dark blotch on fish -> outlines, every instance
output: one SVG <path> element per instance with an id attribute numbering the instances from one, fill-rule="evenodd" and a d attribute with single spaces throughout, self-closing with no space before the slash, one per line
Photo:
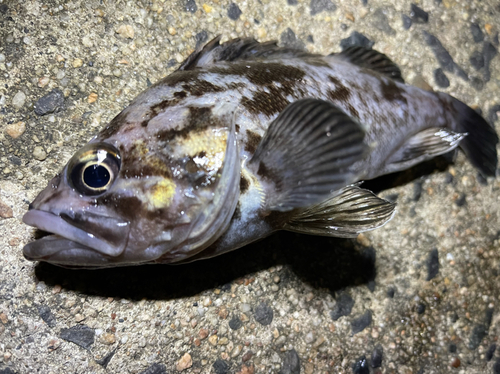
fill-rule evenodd
<path id="1" fill-rule="evenodd" d="M 241 194 L 245 193 L 248 189 L 250 185 L 249 181 L 243 176 L 241 176 L 240 179 L 240 192 Z"/>
<path id="2" fill-rule="evenodd" d="M 407 104 L 407 100 L 406 99 L 402 94 L 400 89 L 395 83 L 395 82 L 389 79 L 387 79 L 381 82 L 381 84 L 382 94 L 385 99 L 389 101 L 399 101 L 405 104 Z"/>
<path id="3" fill-rule="evenodd" d="M 247 129 L 246 133 L 248 138 L 248 140 L 245 146 L 245 150 L 248 152 L 253 154 L 255 151 L 262 138 L 262 136 L 253 131 Z"/>
<path id="4" fill-rule="evenodd" d="M 204 129 L 214 124 L 211 120 L 212 107 L 189 107 L 189 114 L 188 125 L 179 130 L 180 129 L 171 129 L 158 132 L 156 135 L 159 140 L 167 142 L 172 140 L 177 137 L 181 138 L 185 138 L 189 136 L 192 132 L 196 132 Z"/>

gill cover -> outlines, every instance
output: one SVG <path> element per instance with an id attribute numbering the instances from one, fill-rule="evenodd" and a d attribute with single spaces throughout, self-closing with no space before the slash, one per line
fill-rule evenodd
<path id="1" fill-rule="evenodd" d="M 181 243 L 175 248 L 170 248 L 167 252 L 165 249 L 166 243 L 161 243 L 156 246 L 156 249 L 164 253 L 156 262 L 161 263 L 167 263 L 180 261 L 197 254 L 217 240 L 224 231 L 226 231 L 236 207 L 239 198 L 240 168 L 240 160 L 235 131 L 234 112 L 231 111 L 230 127 L 222 131 L 228 131 L 223 166 L 217 174 L 211 199 L 202 206 L 202 210 L 198 212 L 195 220 L 190 223 L 190 231 L 185 241 Z M 176 231 L 174 228 L 172 236 L 176 237 Z M 218 107 L 224 109 L 225 103 Z"/>

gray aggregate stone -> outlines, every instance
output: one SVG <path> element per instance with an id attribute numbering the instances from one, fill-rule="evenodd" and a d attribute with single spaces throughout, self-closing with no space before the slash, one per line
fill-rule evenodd
<path id="1" fill-rule="evenodd" d="M 336 10 L 336 5 L 330 0 L 311 0 L 310 5 L 310 14 L 314 16 L 315 15 L 322 12 L 326 11 L 333 12 Z"/>
<path id="2" fill-rule="evenodd" d="M 94 344 L 95 331 L 92 329 L 85 325 L 77 325 L 70 328 L 63 328 L 60 333 L 60 337 L 65 340 L 73 343 L 83 348 L 88 349 Z"/>
<path id="3" fill-rule="evenodd" d="M 280 41 L 283 46 L 300 50 L 305 48 L 304 44 L 301 40 L 297 38 L 294 32 L 289 28 L 288 28 L 280 34 Z"/>
<path id="4" fill-rule="evenodd" d="M 439 261 L 439 253 L 437 249 L 435 248 L 430 251 L 427 258 L 427 281 L 431 280 L 437 276 L 438 275 L 440 266 Z"/>
<path id="5" fill-rule="evenodd" d="M 262 302 L 255 308 L 254 315 L 255 320 L 260 323 L 260 324 L 265 326 L 269 325 L 272 321 L 274 315 L 273 310 L 266 302 Z"/>
<path id="6" fill-rule="evenodd" d="M 299 374 L 300 372 L 300 359 L 298 353 L 293 348 L 286 353 L 281 369 L 279 373 L 282 374 Z"/>
<path id="7" fill-rule="evenodd" d="M 446 88 L 450 86 L 450 82 L 448 78 L 444 72 L 441 68 L 437 68 L 439 69 L 434 70 L 434 79 L 436 83 L 439 87 Z"/>
<path id="8" fill-rule="evenodd" d="M 364 35 L 356 31 L 353 31 L 349 37 L 341 40 L 340 45 L 343 51 L 344 50 L 352 46 L 360 46 L 369 49 L 371 49 L 375 43 L 375 42 L 369 39 Z"/>
<path id="9" fill-rule="evenodd" d="M 56 319 L 54 315 L 52 313 L 50 309 L 47 305 L 42 305 L 38 306 L 38 311 L 40 316 L 49 327 L 55 327 L 56 325 Z"/>
<path id="10" fill-rule="evenodd" d="M 163 364 L 158 363 L 154 363 L 145 370 L 140 372 L 139 374 L 168 374 L 166 366 Z"/>
<path id="11" fill-rule="evenodd" d="M 242 12 L 236 3 L 231 3 L 229 6 L 227 14 L 230 19 L 235 20 L 239 19 L 239 18 L 242 13 Z"/>
<path id="12" fill-rule="evenodd" d="M 62 91 L 58 89 L 55 89 L 50 92 L 37 100 L 34 106 L 34 110 L 36 114 L 42 116 L 51 113 L 59 111 L 63 108 L 64 104 L 64 95 Z"/>
<path id="13" fill-rule="evenodd" d="M 354 335 L 362 331 L 369 326 L 372 322 L 372 313 L 369 309 L 362 314 L 362 315 L 355 319 L 351 321 L 351 325 L 352 335 Z"/>

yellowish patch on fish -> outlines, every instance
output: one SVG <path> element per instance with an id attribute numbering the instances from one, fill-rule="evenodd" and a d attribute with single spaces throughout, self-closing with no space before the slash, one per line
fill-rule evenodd
<path id="1" fill-rule="evenodd" d="M 176 185 L 171 179 L 164 178 L 156 184 L 149 189 L 147 195 L 149 202 L 155 209 L 159 209 L 168 207 L 172 201 L 175 194 Z"/>
<path id="2" fill-rule="evenodd" d="M 221 168 L 223 163 L 227 145 L 228 131 L 227 129 L 206 129 L 206 130 L 190 134 L 190 136 L 183 140 L 179 141 L 179 145 L 184 153 L 185 154 L 192 157 L 197 166 L 207 171 L 211 174 L 217 171 Z M 204 154 L 201 157 L 200 154 Z"/>

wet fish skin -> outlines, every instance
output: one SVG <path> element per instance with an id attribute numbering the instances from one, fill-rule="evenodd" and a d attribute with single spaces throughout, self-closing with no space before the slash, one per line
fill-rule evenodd
<path id="1" fill-rule="evenodd" d="M 282 229 L 312 234 L 347 237 L 381 226 L 392 218 L 396 206 L 358 187 L 356 182 L 404 169 L 460 146 L 475 166 L 486 176 L 495 175 L 497 134 L 476 112 L 445 93 L 428 92 L 404 84 L 400 71 L 387 57 L 375 51 L 355 47 L 338 54 L 323 56 L 279 47 L 273 42 L 259 43 L 252 39 L 235 39 L 220 45 L 218 37 L 188 58 L 177 71 L 161 80 L 138 96 L 80 151 L 34 200 L 23 220 L 28 224 L 56 234 L 25 245 L 24 254 L 28 259 L 46 261 L 69 267 L 100 267 L 150 263 L 175 263 L 210 257 L 235 249 Z M 94 187 L 81 183 L 86 177 Z"/>

